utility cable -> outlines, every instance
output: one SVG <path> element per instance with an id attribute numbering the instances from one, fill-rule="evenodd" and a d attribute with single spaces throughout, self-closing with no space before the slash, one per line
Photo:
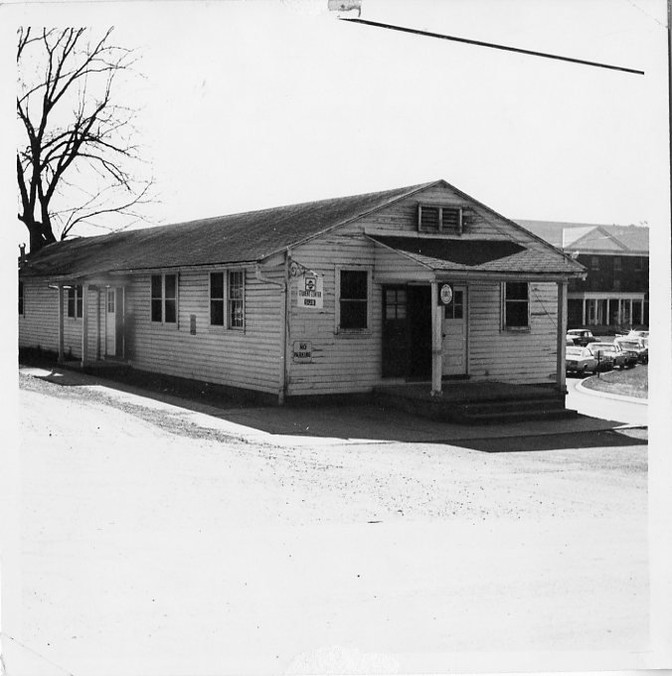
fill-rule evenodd
<path id="1" fill-rule="evenodd" d="M 621 71 L 634 74 L 644 75 L 645 71 L 620 66 L 607 64 L 553 54 L 519 48 L 493 43 L 432 32 L 357 18 L 338 18 L 348 23 L 354 23 L 376 27 L 407 33 L 468 44 L 528 55 L 602 68 Z"/>

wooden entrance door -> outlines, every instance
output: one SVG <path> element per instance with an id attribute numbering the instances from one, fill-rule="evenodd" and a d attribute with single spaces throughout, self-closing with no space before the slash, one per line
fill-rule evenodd
<path id="1" fill-rule="evenodd" d="M 408 369 L 408 352 L 409 342 L 408 319 L 408 293 L 405 286 L 383 286 L 383 346 L 382 365 L 383 377 L 405 377 Z"/>
<path id="2" fill-rule="evenodd" d="M 114 287 L 106 289 L 106 308 L 105 331 L 105 352 L 106 356 L 116 356 L 116 295 Z"/>
<path id="3" fill-rule="evenodd" d="M 453 296 L 451 302 L 444 306 L 444 317 L 442 321 L 442 330 L 443 338 L 442 349 L 443 375 L 452 376 L 465 375 L 467 371 L 467 301 L 466 286 L 453 286 Z"/>
<path id="4" fill-rule="evenodd" d="M 429 378 L 431 374 L 431 294 L 429 286 L 393 285 L 383 287 L 383 304 L 382 367 L 383 377 L 407 377 L 421 379 Z"/>

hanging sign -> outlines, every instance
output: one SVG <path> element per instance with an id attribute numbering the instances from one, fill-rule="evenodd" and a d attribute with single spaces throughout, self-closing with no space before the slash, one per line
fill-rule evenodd
<path id="1" fill-rule="evenodd" d="M 453 296 L 453 292 L 452 287 L 448 284 L 443 284 L 440 288 L 439 294 L 440 300 L 442 304 L 447 305 L 451 303 Z"/>
<path id="2" fill-rule="evenodd" d="M 314 309 L 319 309 L 323 308 L 323 276 L 306 272 L 302 276 L 298 278 L 298 288 L 297 303 L 299 307 L 304 307 Z"/>

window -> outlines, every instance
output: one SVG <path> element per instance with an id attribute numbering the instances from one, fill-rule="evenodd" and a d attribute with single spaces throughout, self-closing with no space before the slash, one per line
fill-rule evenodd
<path id="1" fill-rule="evenodd" d="M 455 290 L 451 302 L 445 306 L 444 315 L 445 319 L 463 319 L 464 309 L 464 292 L 461 290 Z"/>
<path id="2" fill-rule="evenodd" d="M 599 271 L 599 258 L 596 256 L 591 256 L 590 261 L 590 269 L 593 271 Z"/>
<path id="3" fill-rule="evenodd" d="M 177 323 L 177 274 L 170 274 L 160 275 L 151 275 L 151 321 L 155 322 L 170 323 Z"/>
<path id="4" fill-rule="evenodd" d="M 339 329 L 344 330 L 364 330 L 368 328 L 368 284 L 369 276 L 367 270 L 340 270 L 339 299 Z"/>
<path id="5" fill-rule="evenodd" d="M 635 257 L 634 262 L 634 268 L 635 272 L 642 272 L 643 268 L 643 259 L 640 257 Z"/>
<path id="6" fill-rule="evenodd" d="M 224 273 L 210 273 L 210 324 L 216 326 L 224 326 Z"/>
<path id="7" fill-rule="evenodd" d="M 525 282 L 509 282 L 504 284 L 504 328 L 509 329 L 527 328 L 529 325 L 529 285 Z"/>
<path id="8" fill-rule="evenodd" d="M 616 257 L 615 256 L 613 265 L 615 274 L 616 273 L 620 273 L 622 269 L 622 260 L 620 257 Z"/>
<path id="9" fill-rule="evenodd" d="M 407 293 L 406 289 L 396 288 L 387 288 L 385 291 L 385 320 L 404 320 L 407 316 Z"/>
<path id="10" fill-rule="evenodd" d="M 463 228 L 463 210 L 459 207 L 440 206 L 418 205 L 418 230 L 422 232 L 445 232 L 462 234 Z"/>
<path id="11" fill-rule="evenodd" d="M 24 289 L 23 282 L 19 280 L 18 293 L 18 309 L 19 315 L 24 315 Z"/>
<path id="12" fill-rule="evenodd" d="M 234 329 L 240 329 L 244 328 L 244 289 L 245 273 L 242 271 L 228 271 L 227 299 L 228 327 Z"/>
<path id="13" fill-rule="evenodd" d="M 82 288 L 79 284 L 77 286 L 68 287 L 67 306 L 67 316 L 73 318 L 82 318 Z"/>

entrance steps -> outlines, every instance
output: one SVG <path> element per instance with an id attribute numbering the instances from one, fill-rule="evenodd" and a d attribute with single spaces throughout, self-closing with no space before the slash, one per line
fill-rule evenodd
<path id="1" fill-rule="evenodd" d="M 564 419 L 577 416 L 577 412 L 565 408 L 565 394 L 550 387 L 518 385 L 491 382 L 471 383 L 446 384 L 441 395 L 432 396 L 429 383 L 378 387 L 374 392 L 374 398 L 378 404 L 437 421 L 470 425 L 478 425 L 539 420 Z"/>

